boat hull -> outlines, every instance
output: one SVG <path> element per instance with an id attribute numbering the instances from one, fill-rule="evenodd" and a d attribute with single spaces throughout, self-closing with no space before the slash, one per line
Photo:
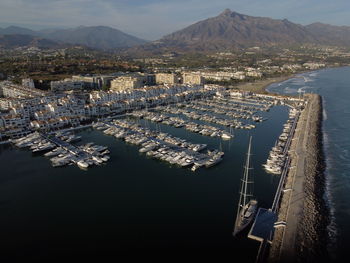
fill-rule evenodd
<path id="1" fill-rule="evenodd" d="M 235 228 L 234 226 L 233 236 L 235 236 L 237 235 L 249 226 L 253 221 L 255 217 L 257 211 L 258 203 L 256 200 L 251 200 L 242 208 L 238 218 L 236 219 Z"/>

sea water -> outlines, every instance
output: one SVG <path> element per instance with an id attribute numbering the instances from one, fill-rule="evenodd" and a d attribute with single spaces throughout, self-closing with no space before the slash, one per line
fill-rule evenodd
<path id="1" fill-rule="evenodd" d="M 330 223 L 328 227 L 328 231 L 330 239 L 329 248 L 333 260 L 340 261 L 345 258 L 349 259 L 350 228 L 350 142 L 350 67 L 341 67 L 321 70 L 302 74 L 281 83 L 276 83 L 269 86 L 267 91 L 278 93 L 302 96 L 304 92 L 311 93 L 316 93 L 322 96 L 323 100 L 323 135 L 324 149 L 326 161 L 326 187 L 325 198 L 328 204 L 330 212 Z"/>

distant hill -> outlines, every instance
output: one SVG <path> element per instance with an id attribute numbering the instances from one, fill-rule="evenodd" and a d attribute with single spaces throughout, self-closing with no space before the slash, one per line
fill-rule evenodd
<path id="1" fill-rule="evenodd" d="M 50 40 L 55 42 L 72 44 L 77 45 L 82 45 L 90 48 L 107 50 L 131 47 L 145 43 L 146 41 L 130 35 L 114 28 L 102 26 L 88 27 L 80 27 L 72 29 L 50 29 L 35 31 L 24 28 L 11 26 L 7 28 L 0 28 L 0 35 L 20 35 L 35 36 Z M 13 42 L 17 38 L 12 38 Z"/>
<path id="2" fill-rule="evenodd" d="M 344 46 L 350 46 L 350 27 L 348 26 L 336 26 L 320 23 L 314 23 L 306 26 L 304 27 L 322 43 L 324 44 Z"/>
<path id="3" fill-rule="evenodd" d="M 0 35 L 9 35 L 13 34 L 20 35 L 27 35 L 38 36 L 41 34 L 37 32 L 29 29 L 15 26 L 10 26 L 6 28 L 0 28 Z"/>
<path id="4" fill-rule="evenodd" d="M 165 45 L 183 46 L 190 49 L 209 50 L 226 49 L 236 47 L 263 46 L 270 45 L 283 44 L 304 43 L 308 42 L 312 43 L 317 41 L 303 26 L 295 24 L 287 20 L 277 20 L 269 18 L 255 17 L 245 15 L 233 12 L 228 9 L 218 16 L 201 21 L 183 29 L 164 37 L 159 41 Z"/>
<path id="5" fill-rule="evenodd" d="M 200 21 L 185 28 L 163 37 L 159 40 L 141 46 L 135 49 L 135 51 L 146 52 L 183 51 L 215 51 L 258 46 L 283 46 L 297 44 L 320 44 L 344 46 L 350 46 L 350 27 L 342 27 L 326 25 L 317 23 L 306 26 L 293 23 L 286 19 L 282 20 L 274 19 L 263 17 L 255 17 L 242 14 L 227 9 L 217 16 Z"/>
<path id="6" fill-rule="evenodd" d="M 119 48 L 130 47 L 146 43 L 146 41 L 130 35 L 125 33 L 121 31 L 110 27 L 100 26 L 93 27 L 79 27 L 74 29 L 56 30 L 49 33 L 44 34 L 45 37 L 49 39 L 62 41 L 62 42 L 74 44 L 78 44 L 97 49 L 102 49 L 107 50 Z"/>
<path id="7" fill-rule="evenodd" d="M 24 47 L 26 46 L 30 47 L 49 48 L 56 48 L 63 47 L 64 45 L 54 41 L 34 36 L 28 35 L 12 34 L 10 35 L 0 35 L 0 47 L 5 48 L 11 48 Z"/>

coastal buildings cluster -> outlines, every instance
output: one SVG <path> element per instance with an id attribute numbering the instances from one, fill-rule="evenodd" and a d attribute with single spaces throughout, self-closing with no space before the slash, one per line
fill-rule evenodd
<path id="1" fill-rule="evenodd" d="M 65 85 L 69 90 L 63 92 L 64 89 L 58 88 L 49 92 L 36 89 L 30 79 L 23 80 L 23 85 L 15 84 L 9 81 L 0 81 L 0 108 L 2 112 L 0 116 L 0 135 L 2 139 L 20 137 L 36 130 L 47 131 L 78 126 L 92 121 L 97 118 L 119 114 L 134 110 L 172 104 L 199 99 L 210 98 L 214 96 L 219 98 L 232 97 L 241 98 L 254 95 L 250 93 L 227 90 L 221 86 L 210 84 L 203 84 L 203 77 L 196 74 L 184 74 L 181 82 L 185 81 L 189 84 L 174 83 L 177 79 L 173 73 L 163 73 L 157 74 L 153 77 L 139 73 L 117 77 L 111 75 L 107 76 L 74 76 L 70 79 L 55 84 Z M 225 125 L 227 121 L 218 117 L 202 115 L 199 111 L 208 111 L 209 109 L 200 104 L 193 103 L 185 107 L 191 106 L 195 111 L 190 117 Z M 229 113 L 229 105 L 219 105 L 217 103 L 210 106 L 217 113 L 230 114 L 234 117 L 245 118 L 259 119 L 251 114 L 248 116 L 244 113 Z M 109 91 L 98 88 L 109 79 L 112 87 Z M 284 103 L 285 98 L 273 96 L 272 102 L 277 103 Z M 272 99 L 269 95 L 256 94 L 255 97 L 261 99 L 267 98 Z M 80 87 L 88 87 L 96 87 L 91 90 L 81 90 Z M 240 122 L 234 121 L 234 127 L 242 126 Z M 140 85 L 154 83 L 154 85 Z M 113 82 L 118 82 L 115 87 Z M 74 89 L 79 86 L 79 90 Z"/>
<path id="2" fill-rule="evenodd" d="M 2 97 L 0 100 L 1 113 L 0 118 L 0 135 L 2 139 L 20 137 L 34 130 L 55 130 L 67 127 L 76 126 L 92 120 L 99 117 L 116 114 L 131 110 L 178 102 L 207 96 L 211 96 L 221 89 L 219 86 L 211 85 L 185 85 L 181 84 L 171 85 L 165 84 L 146 87 L 139 87 L 117 90 L 104 91 L 100 89 L 87 92 L 82 91 L 78 92 L 50 92 L 42 91 L 33 87 L 14 84 L 8 81 L 0 82 L 0 93 Z"/>

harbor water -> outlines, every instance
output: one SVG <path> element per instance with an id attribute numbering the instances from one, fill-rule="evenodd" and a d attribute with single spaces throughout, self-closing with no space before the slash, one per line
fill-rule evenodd
<path id="1" fill-rule="evenodd" d="M 234 260 L 238 254 L 244 254 L 247 262 L 254 262 L 259 245 L 256 241 L 247 239 L 245 235 L 233 238 L 232 234 L 239 195 L 239 190 L 248 143 L 249 135 L 253 136 L 252 146 L 255 188 L 254 193 L 261 207 L 270 208 L 280 176 L 268 174 L 262 168 L 288 117 L 288 108 L 284 106 L 275 106 L 268 112 L 259 113 L 268 121 L 256 124 L 257 128 L 250 130 L 234 130 L 234 139 L 226 141 L 193 133 L 183 129 L 141 120 L 140 125 L 156 130 L 160 130 L 195 143 L 207 143 L 208 147 L 225 151 L 224 161 L 208 169 L 202 168 L 194 172 L 150 158 L 138 151 L 138 147 L 104 134 L 103 132 L 89 128 L 77 133 L 83 137 L 79 144 L 90 142 L 109 147 L 111 159 L 108 163 L 83 170 L 74 165 L 57 168 L 51 166 L 49 159 L 40 154 L 34 155 L 27 149 L 20 149 L 10 145 L 0 145 L 0 209 L 1 257 L 10 257 L 14 255 L 24 255 L 31 258 L 52 257 L 59 255 L 78 255 L 86 257 L 91 255 L 108 256 L 131 259 L 175 259 L 218 260 L 223 259 Z"/>
<path id="2" fill-rule="evenodd" d="M 342 262 L 349 257 L 350 229 L 349 223 L 350 219 L 350 200 L 349 196 L 350 184 L 350 139 L 349 135 L 350 125 L 350 106 L 349 102 L 350 96 L 350 67 L 341 67 L 321 70 L 302 74 L 281 83 L 272 84 L 268 87 L 268 91 L 276 93 L 291 95 L 302 95 L 303 91 L 310 93 L 316 93 L 321 95 L 323 100 L 323 139 L 326 162 L 326 187 L 325 198 L 328 204 L 330 212 L 330 222 L 328 229 L 330 240 L 328 245 L 331 256 L 334 261 Z"/>

